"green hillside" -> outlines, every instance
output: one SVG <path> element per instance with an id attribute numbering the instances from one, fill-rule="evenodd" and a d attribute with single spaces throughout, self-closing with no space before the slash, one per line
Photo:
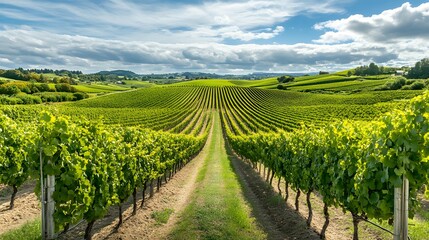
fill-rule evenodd
<path id="1" fill-rule="evenodd" d="M 392 183 L 398 182 L 397 171 L 407 171 L 418 179 L 410 185 L 414 199 L 410 205 L 416 216 L 409 233 L 416 239 L 421 239 L 428 223 L 427 209 L 420 209 L 416 203 L 422 201 L 422 184 L 428 176 L 426 171 L 417 175 L 411 169 L 398 170 L 395 160 L 386 165 L 382 162 L 396 158 L 396 151 L 387 150 L 401 145 L 400 139 L 388 135 L 387 129 L 411 139 L 418 138 L 419 143 L 405 154 L 419 154 L 426 159 L 426 152 L 421 149 L 425 144 L 428 127 L 424 126 L 429 115 L 424 90 L 373 90 L 388 82 L 395 83 L 399 78 L 388 76 L 357 77 L 332 74 L 328 75 L 296 77 L 293 82 L 283 84 L 288 90 L 279 90 L 277 78 L 257 80 L 220 80 L 216 79 L 185 81 L 173 84 L 157 85 L 147 82 L 127 80 L 125 85 L 85 84 L 73 85 L 80 91 L 91 93 L 109 93 L 74 102 L 52 104 L 0 106 L 5 126 L 13 126 L 15 137 L 24 136 L 25 148 L 36 152 L 38 136 L 44 136 L 50 147 L 46 152 L 51 155 L 50 149 L 71 149 L 57 155 L 62 165 L 75 164 L 61 170 L 64 177 L 57 176 L 57 184 L 68 186 L 75 183 L 73 172 L 86 164 L 101 164 L 103 159 L 109 159 L 104 166 L 109 172 L 96 173 L 113 181 L 122 181 L 124 190 L 118 186 L 108 202 L 96 202 L 106 209 L 119 202 L 118 197 L 126 199 L 134 192 L 126 184 L 134 184 L 133 188 L 144 193 L 150 182 L 159 188 L 168 178 L 201 151 L 206 167 L 199 169 L 197 178 L 201 179 L 191 196 L 196 201 L 190 201 L 184 211 L 177 214 L 186 219 L 175 225 L 171 234 L 179 239 L 191 235 L 221 238 L 249 238 L 256 234 L 258 238 L 265 239 L 265 233 L 253 220 L 249 221 L 250 212 L 246 197 L 236 198 L 248 190 L 241 188 L 231 161 L 242 161 L 263 176 L 267 183 L 278 177 L 278 189 L 286 189 L 298 196 L 303 191 L 308 197 L 305 208 L 312 202 L 321 209 L 324 204 L 328 204 L 331 212 L 356 211 L 346 204 L 350 201 L 373 220 L 383 220 L 382 224 L 391 230 L 386 221 L 391 217 Z M 349 214 L 335 215 L 331 220 L 344 223 L 348 229 L 353 229 Z M 365 228 L 359 232 L 367 239 L 379 238 L 383 233 Z M 61 207 L 73 201 L 77 207 L 83 199 L 69 194 L 58 201 L 65 201 Z M 426 169 L 426 164 L 417 161 L 421 156 L 412 155 L 414 169 Z M 144 177 L 144 184 L 133 182 L 133 171 Z M 321 196 L 328 196 L 343 205 L 325 203 Z M 275 194 L 283 205 L 286 195 L 280 192 Z M 261 190 L 258 200 L 265 201 L 267 190 Z M 158 209 L 154 216 L 163 213 L 173 213 L 170 209 Z M 335 191 L 334 186 L 355 190 L 352 192 Z M 315 182 L 312 189 L 304 184 L 323 179 L 329 182 Z M 62 212 L 71 216 L 76 213 L 64 207 Z M 383 178 L 386 184 L 372 182 L 377 177 Z M 132 168 L 137 160 L 143 164 L 138 168 Z M 85 184 L 95 184 L 82 175 Z M 371 186 L 371 193 L 359 186 Z M 212 227 L 219 221 L 224 227 Z M 56 221 L 71 222 L 67 217 Z M 54 145 L 61 140 L 61 148 Z M 232 155 L 230 147 L 239 155 Z M 308 229 L 304 223 L 299 229 Z M 80 152 L 74 152 L 77 144 Z M 311 230 L 310 236 L 318 235 Z M 324 219 L 319 211 L 318 218 Z M 350 236 L 348 231 L 341 235 Z M 301 222 L 307 218 L 299 217 Z M 11 169 L 4 173 L 16 171 Z"/>

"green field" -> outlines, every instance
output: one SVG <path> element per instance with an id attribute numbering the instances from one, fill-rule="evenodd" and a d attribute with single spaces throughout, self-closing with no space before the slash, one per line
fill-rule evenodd
<path id="1" fill-rule="evenodd" d="M 302 91 L 313 91 L 320 90 L 337 92 L 340 91 L 370 91 L 375 89 L 375 88 L 383 85 L 387 82 L 393 81 L 393 79 L 386 75 L 381 75 L 376 77 L 372 76 L 364 77 L 354 76 L 348 77 L 343 75 L 337 74 L 332 74 L 328 75 L 322 75 L 310 76 L 296 77 L 294 81 L 286 84 L 281 84 L 289 90 Z"/>
<path id="2" fill-rule="evenodd" d="M 3 77 L 0 77 L 0 80 L 9 81 L 13 81 L 15 80 Z"/>
<path id="3" fill-rule="evenodd" d="M 173 86 L 188 86 L 197 87 L 201 86 L 204 87 L 208 86 L 213 87 L 232 86 L 234 86 L 234 83 L 230 82 L 232 81 L 221 79 L 208 79 L 206 80 L 199 80 L 185 81 L 173 84 Z"/>
<path id="4" fill-rule="evenodd" d="M 429 240 L 429 1 L 286 0 L 65 0 L 0 0 L 0 240 L 309 240 Z"/>
<path id="5" fill-rule="evenodd" d="M 80 84 L 74 86 L 78 91 L 90 93 L 112 92 L 117 91 L 125 91 L 130 89 L 128 88 L 117 85 L 109 84 L 108 85 L 102 84 Z"/>
<path id="6" fill-rule="evenodd" d="M 81 92 L 92 93 L 108 93 L 113 92 L 126 91 L 131 89 L 131 86 L 136 85 L 140 87 L 150 87 L 154 85 L 147 82 L 137 81 L 129 81 L 130 86 L 126 85 L 109 84 L 99 83 L 94 83 L 90 84 L 84 83 L 80 83 L 77 85 L 71 85 L 74 87 L 79 91 Z M 16 80 L 0 77 L 0 80 L 10 81 L 29 84 L 31 83 L 27 81 Z M 48 83 L 49 88 L 53 90 L 55 90 L 55 83 Z M 35 83 L 35 84 L 39 85 L 43 83 Z"/>
<path id="7" fill-rule="evenodd" d="M 43 76 L 48 79 L 51 80 L 56 77 L 60 77 L 59 76 L 53 73 L 44 73 Z"/>
<path id="8" fill-rule="evenodd" d="M 412 99 L 423 94 L 423 90 L 404 90 L 372 91 L 377 87 L 393 80 L 390 76 L 362 77 L 331 74 L 329 75 L 296 77 L 294 82 L 283 84 L 288 90 L 277 90 L 277 78 L 258 80 L 223 80 L 215 79 L 186 81 L 158 86 L 149 82 L 126 80 L 125 85 L 103 84 L 80 84 L 74 86 L 80 91 L 90 93 L 110 93 L 79 101 L 59 104 L 0 106 L 0 110 L 8 117 L 4 124 L 17 123 L 14 138 L 22 135 L 25 148 L 34 152 L 41 135 L 48 146 L 43 154 L 50 158 L 52 146 L 56 149 L 52 156 L 61 163 L 56 171 L 62 171 L 57 178 L 58 184 L 69 190 L 69 199 L 59 198 L 64 216 L 59 220 L 64 226 L 79 218 L 100 220 L 106 213 L 80 214 L 92 208 L 82 208 L 84 199 L 90 199 L 104 209 L 121 203 L 133 193 L 128 183 L 140 191 L 149 182 L 159 181 L 181 168 L 202 150 L 205 155 L 191 200 L 179 215 L 182 220 L 172 228 L 169 239 L 266 239 L 267 235 L 252 217 L 252 207 L 247 202 L 244 191 L 226 153 L 227 143 L 247 163 L 263 172 L 268 171 L 268 178 L 285 178 L 293 191 L 313 194 L 322 203 L 322 196 L 332 197 L 329 207 L 339 210 L 352 211 L 359 207 L 359 213 L 372 219 L 385 221 L 390 218 L 391 189 L 386 182 L 397 182 L 396 174 L 406 171 L 415 178 L 411 184 L 412 194 L 423 195 L 421 179 L 429 179 L 428 172 L 412 172 L 419 167 L 426 170 L 427 164 L 418 160 L 427 158 L 427 152 L 422 146 L 428 145 L 426 123 L 429 118 L 425 102 L 417 104 Z M 417 213 L 409 232 L 414 239 L 424 239 L 427 223 L 427 206 L 419 207 L 414 200 L 409 206 Z M 411 169 L 396 167 L 396 162 L 384 165 L 387 160 L 381 157 L 390 154 L 392 160 L 397 157 L 391 149 L 401 146 L 397 151 L 408 156 L 407 160 L 417 162 Z M 417 128 L 407 136 L 420 143 L 403 151 L 402 142 L 382 130 L 389 128 L 394 134 L 409 134 L 405 125 Z M 110 196 L 87 196 L 83 186 L 92 185 L 109 190 Z M 312 180 L 328 179 L 335 175 L 335 179 L 324 185 L 319 182 L 311 187 L 303 185 L 312 176 L 324 176 Z M 153 213 L 159 225 L 166 224 L 172 212 Z M 386 236 L 374 229 L 363 235 L 372 238 Z M 129 169 L 143 179 L 143 184 L 121 169 Z M 47 121 L 36 122 L 45 111 L 53 114 Z M 115 188 L 100 184 L 104 181 L 116 182 Z M 71 195 L 74 186 L 79 186 L 77 198 Z M 103 181 L 93 181 L 85 176 L 99 176 Z M 15 236 L 22 236 L 21 232 L 11 232 L 5 239 Z M 376 178 L 383 178 L 383 184 L 371 183 Z M 97 167 L 98 160 L 105 170 L 96 172 Z M 341 192 L 332 186 L 355 190 Z M 324 165 L 323 159 L 331 161 L 332 165 Z M 375 214 L 368 206 L 373 206 L 380 215 Z M 32 156 L 18 160 L 31 161 Z M 353 229 L 353 224 L 347 223 L 348 229 Z M 415 115 L 409 108 L 413 103 Z M 203 148 L 206 139 L 210 144 Z M 366 192 L 358 196 L 357 191 Z M 351 230 L 345 236 L 351 237 Z M 86 175 L 76 173 L 86 171 Z M 333 176 L 322 175 L 328 172 Z M 317 172 L 324 167 L 326 171 Z M 359 186 L 369 187 L 362 190 Z"/>
<path id="9" fill-rule="evenodd" d="M 133 86 L 137 88 L 147 88 L 155 86 L 156 85 L 147 81 L 130 80 L 125 80 L 122 82 L 125 82 L 127 87 L 133 87 Z"/>
<path id="10" fill-rule="evenodd" d="M 363 77 L 355 76 L 347 77 L 340 73 L 335 73 L 337 74 L 305 76 L 297 76 L 293 82 L 280 84 L 289 90 L 300 91 L 312 91 L 321 90 L 337 92 L 340 91 L 345 91 L 349 92 L 358 90 L 361 91 L 369 91 L 373 90 L 377 87 L 384 85 L 386 82 L 390 82 L 394 79 L 388 75 L 371 76 Z M 267 78 L 269 79 L 253 80 L 221 80 L 217 79 L 197 80 L 181 82 L 172 85 L 183 86 L 236 86 L 256 88 L 267 89 L 276 89 L 279 84 L 276 78 Z"/>

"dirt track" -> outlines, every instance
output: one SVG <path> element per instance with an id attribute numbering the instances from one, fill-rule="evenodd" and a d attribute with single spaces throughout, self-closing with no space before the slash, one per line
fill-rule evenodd
<path id="1" fill-rule="evenodd" d="M 14 204 L 15 208 L 9 211 L 9 206 L 12 189 L 9 187 L 4 186 L 0 186 L 0 234 L 20 226 L 28 221 L 31 221 L 39 217 L 40 217 L 40 204 L 35 195 L 34 192 L 35 181 L 30 182 L 26 183 L 18 189 L 17 196 Z"/>

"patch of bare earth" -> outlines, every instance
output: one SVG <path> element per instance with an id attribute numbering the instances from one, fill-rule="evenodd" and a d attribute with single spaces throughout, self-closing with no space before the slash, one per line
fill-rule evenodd
<path id="1" fill-rule="evenodd" d="M 419 193 L 417 197 L 417 198 L 420 202 L 421 206 L 421 211 L 417 211 L 416 214 L 416 219 L 418 219 L 422 221 L 426 221 L 425 217 L 421 215 L 423 214 L 421 213 L 428 213 L 429 211 L 429 199 L 426 198 L 423 193 Z"/>
<path id="2" fill-rule="evenodd" d="M 199 170 L 201 168 L 208 151 L 205 146 L 197 156 L 178 172 L 174 176 L 171 180 L 166 183 L 160 188 L 159 192 L 155 192 L 154 196 L 145 200 L 145 205 L 142 209 L 138 209 L 136 216 L 131 216 L 133 208 L 131 198 L 123 205 L 124 213 L 124 221 L 121 227 L 117 231 L 115 230 L 118 220 L 118 208 L 115 206 L 111 207 L 108 215 L 101 220 L 97 220 L 93 228 L 93 239 L 165 239 L 170 231 L 176 223 L 180 214 L 185 208 L 196 186 L 196 181 Z M 83 238 L 86 225 L 86 221 L 59 238 L 64 239 L 81 239 Z M 173 211 L 167 223 L 163 224 L 157 223 L 152 217 L 152 213 L 171 208 Z M 211 139 L 211 131 L 206 144 L 209 147 Z M 140 199 L 138 205 L 141 203 Z"/>
<path id="3" fill-rule="evenodd" d="M 12 192 L 12 188 L 7 186 L 1 185 L 0 188 L 0 234 L 16 228 L 29 221 L 31 221 L 39 217 L 40 217 L 40 204 L 37 198 L 34 193 L 35 181 L 29 181 L 19 188 L 16 196 L 13 209 L 9 210 L 10 203 L 10 199 Z"/>

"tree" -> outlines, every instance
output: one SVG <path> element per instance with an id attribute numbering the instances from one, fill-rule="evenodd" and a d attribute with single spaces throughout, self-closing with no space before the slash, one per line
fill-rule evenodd
<path id="1" fill-rule="evenodd" d="M 27 80 L 27 76 L 24 74 L 19 70 L 7 70 L 0 76 L 7 78 L 18 80 Z"/>
<path id="2" fill-rule="evenodd" d="M 394 69 L 392 69 L 388 67 L 379 66 L 374 63 L 370 63 L 369 66 L 365 65 L 355 68 L 355 75 L 359 76 L 376 75 L 381 74 L 385 74 L 394 73 Z"/>
<path id="3" fill-rule="evenodd" d="M 15 85 L 7 84 L 3 84 L 5 85 L 0 86 L 0 94 L 13 95 L 17 94 L 21 92 L 19 88 Z"/>
<path id="4" fill-rule="evenodd" d="M 415 82 L 410 85 L 410 89 L 413 90 L 421 90 L 425 88 L 425 84 L 423 82 L 417 81 Z"/>
<path id="5" fill-rule="evenodd" d="M 55 85 L 55 88 L 57 92 L 77 92 L 77 89 L 69 84 L 67 83 L 60 83 Z"/>
<path id="6" fill-rule="evenodd" d="M 28 75 L 30 81 L 33 80 L 37 82 L 41 81 L 40 80 L 40 75 L 34 72 L 30 72 Z"/>
<path id="7" fill-rule="evenodd" d="M 42 92 L 46 92 L 50 91 L 49 85 L 45 83 L 43 83 L 37 86 L 38 85 L 36 85 L 39 91 Z"/>
<path id="8" fill-rule="evenodd" d="M 45 83 L 47 80 L 43 74 L 40 74 L 40 80 L 39 81 L 43 83 Z"/>
<path id="9" fill-rule="evenodd" d="M 368 75 L 378 75 L 380 71 L 379 72 L 379 67 L 374 63 L 370 63 L 370 64 L 368 68 Z"/>
<path id="10" fill-rule="evenodd" d="M 77 93 L 73 93 L 73 95 L 76 101 L 77 100 L 81 100 L 89 97 L 88 94 L 87 94 L 83 92 L 75 92 Z"/>
<path id="11" fill-rule="evenodd" d="M 279 83 L 285 83 L 294 81 L 294 77 L 292 76 L 280 76 L 282 77 L 278 77 L 277 79 Z"/>
<path id="12" fill-rule="evenodd" d="M 374 90 L 382 91 L 383 90 L 396 90 L 401 89 L 405 84 L 406 86 L 406 79 L 403 77 L 398 77 L 392 82 L 388 82 L 382 86 Z M 406 90 L 405 88 L 404 90 Z"/>
<path id="13" fill-rule="evenodd" d="M 429 58 L 425 58 L 418 62 L 417 62 L 413 68 L 411 68 L 408 74 L 408 78 L 417 78 L 424 79 L 429 78 Z"/>
<path id="14" fill-rule="evenodd" d="M 349 70 L 347 73 L 347 77 L 349 77 L 353 75 L 352 71 Z"/>

